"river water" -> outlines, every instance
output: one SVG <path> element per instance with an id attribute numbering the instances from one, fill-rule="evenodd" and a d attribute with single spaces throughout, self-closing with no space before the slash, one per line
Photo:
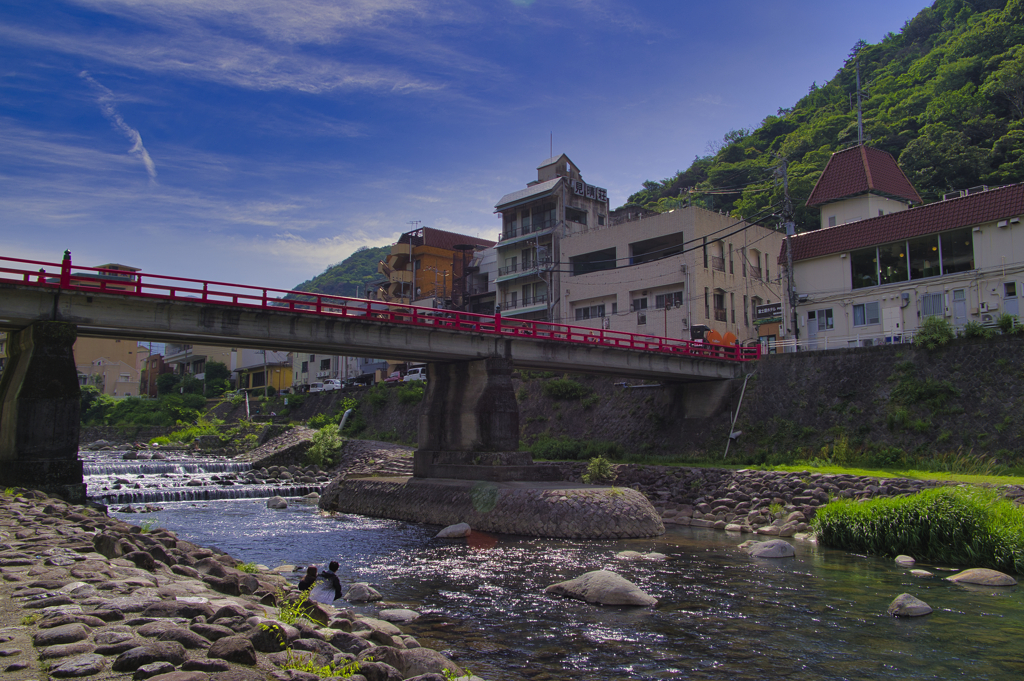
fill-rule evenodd
<path id="1" fill-rule="evenodd" d="M 152 522 L 198 544 L 215 546 L 240 559 L 272 566 L 338 563 L 341 581 L 369 581 L 391 602 L 418 610 L 426 615 L 408 628 L 425 645 L 442 651 L 487 680 L 560 679 L 797 679 L 938 679 L 1015 680 L 1024 678 L 1024 590 L 957 586 L 941 579 L 943 566 L 919 566 L 936 571 L 937 579 L 917 580 L 890 560 L 849 554 L 794 540 L 797 558 L 771 561 L 752 559 L 737 547 L 747 537 L 701 528 L 674 528 L 656 539 L 584 542 L 475 534 L 471 541 L 433 539 L 438 527 L 350 515 L 324 516 L 313 506 L 292 499 L 287 510 L 269 510 L 263 498 L 229 498 L 209 501 L 160 502 L 163 510 L 145 515 L 111 513 L 132 523 Z M 654 609 L 604 607 L 543 596 L 545 586 L 596 569 L 613 569 L 660 600 Z M 885 614 L 891 599 L 906 591 L 927 602 L 936 611 L 924 618 L 894 619 Z M 668 554 L 666 562 L 616 560 L 615 554 L 625 549 Z M 115 476 L 133 483 L 133 474 L 108 470 L 103 477 L 86 477 L 92 495 Z M 190 459 L 194 476 L 213 476 L 203 468 L 225 463 Z M 92 463 L 117 467 L 116 460 L 97 461 L 94 453 Z"/>

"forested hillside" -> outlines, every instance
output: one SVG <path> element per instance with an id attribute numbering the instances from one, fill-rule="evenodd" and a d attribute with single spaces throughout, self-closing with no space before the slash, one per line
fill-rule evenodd
<path id="1" fill-rule="evenodd" d="M 753 220 L 781 206 L 784 190 L 775 170 L 783 157 L 788 161 L 788 179 L 798 230 L 818 228 L 818 211 L 802 206 L 832 153 L 857 142 L 856 85 L 855 61 L 860 63 L 863 100 L 864 131 L 869 144 L 893 154 L 926 202 L 934 201 L 947 192 L 983 184 L 998 185 L 1024 181 L 1024 0 L 939 0 L 906 23 L 899 33 L 888 33 L 879 44 L 857 43 L 835 77 L 823 85 L 811 84 L 809 93 L 790 108 L 765 117 L 758 129 L 729 131 L 714 154 L 696 158 L 690 167 L 663 181 L 644 181 L 644 189 L 630 196 L 626 204 L 663 212 L 688 202 Z M 778 223 L 777 216 L 764 224 Z"/>
<path id="2" fill-rule="evenodd" d="M 378 277 L 378 264 L 390 251 L 390 245 L 375 248 L 361 247 L 344 260 L 327 268 L 320 274 L 296 286 L 294 290 L 323 294 L 354 297 L 363 297 L 366 283 Z"/>

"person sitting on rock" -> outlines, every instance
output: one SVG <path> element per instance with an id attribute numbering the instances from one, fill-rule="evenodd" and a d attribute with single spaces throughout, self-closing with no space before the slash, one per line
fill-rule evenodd
<path id="1" fill-rule="evenodd" d="M 299 591 L 305 591 L 311 588 L 317 580 L 317 575 L 318 569 L 314 566 L 308 566 L 305 577 L 299 582 L 298 587 Z"/>
<path id="2" fill-rule="evenodd" d="M 333 589 L 333 600 L 337 600 L 341 598 L 342 591 L 339 579 L 335 573 L 338 567 L 338 562 L 331 561 L 330 565 L 330 569 L 320 574 L 323 585 L 328 591 Z"/>

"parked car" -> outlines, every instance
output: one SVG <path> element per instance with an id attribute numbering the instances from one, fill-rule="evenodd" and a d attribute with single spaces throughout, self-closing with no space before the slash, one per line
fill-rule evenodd
<path id="1" fill-rule="evenodd" d="M 318 392 L 322 392 L 324 389 L 324 384 L 320 382 L 310 383 L 308 392 L 313 393 Z"/>
<path id="2" fill-rule="evenodd" d="M 338 379 L 328 379 L 323 382 L 323 391 L 340 390 L 342 387 L 342 382 Z"/>
<path id="3" fill-rule="evenodd" d="M 406 382 L 417 381 L 427 381 L 427 371 L 426 367 L 416 367 L 409 370 L 402 380 Z"/>
<path id="4" fill-rule="evenodd" d="M 396 383 L 402 381 L 402 375 L 400 371 L 393 371 L 385 380 L 384 378 L 384 383 Z"/>

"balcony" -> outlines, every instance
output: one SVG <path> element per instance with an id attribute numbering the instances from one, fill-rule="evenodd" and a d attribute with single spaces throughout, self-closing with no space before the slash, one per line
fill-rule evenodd
<path id="1" fill-rule="evenodd" d="M 714 316 L 716 321 L 727 322 L 728 318 L 727 311 L 724 309 L 720 309 L 716 308 L 714 311 Z"/>
<path id="2" fill-rule="evenodd" d="M 762 269 L 758 267 L 757 268 L 753 267 L 749 267 L 749 273 L 751 278 L 758 280 L 762 280 Z"/>
<path id="3" fill-rule="evenodd" d="M 502 309 L 503 311 L 534 306 L 537 305 L 546 304 L 548 299 L 546 294 L 541 294 L 543 295 L 512 300 L 506 300 L 502 305 Z"/>
<path id="4" fill-rule="evenodd" d="M 725 261 L 724 257 L 720 256 L 711 256 L 712 269 L 724 272 L 725 270 Z"/>
<path id="5" fill-rule="evenodd" d="M 545 258 L 525 263 L 509 265 L 498 270 L 497 281 L 507 281 L 518 278 L 536 274 L 544 267 L 551 264 L 551 258 Z"/>
<path id="6" fill-rule="evenodd" d="M 533 224 L 519 227 L 515 229 L 505 229 L 501 235 L 498 246 L 500 247 L 523 240 L 532 235 L 548 232 L 557 224 L 557 220 L 541 220 L 537 219 Z"/>
<path id="7" fill-rule="evenodd" d="M 499 268 L 498 273 L 498 277 L 503 276 L 514 273 L 518 271 L 518 264 L 514 264 Z"/>

